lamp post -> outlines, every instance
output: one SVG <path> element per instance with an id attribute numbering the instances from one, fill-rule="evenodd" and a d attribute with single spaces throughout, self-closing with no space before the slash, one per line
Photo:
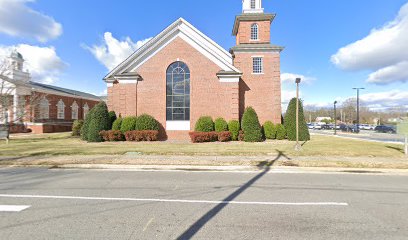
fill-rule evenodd
<path id="1" fill-rule="evenodd" d="M 335 101 L 334 104 L 334 135 L 337 135 L 337 120 L 336 111 L 336 107 L 337 101 Z"/>
<path id="2" fill-rule="evenodd" d="M 296 78 L 296 144 L 295 149 L 296 151 L 300 151 L 301 149 L 301 147 L 299 143 L 299 85 L 301 81 L 301 78 Z"/>
<path id="3" fill-rule="evenodd" d="M 354 88 L 352 89 L 357 91 L 357 133 L 359 133 L 359 129 L 360 121 L 359 116 L 360 112 L 359 111 L 360 107 L 359 104 L 360 106 L 359 101 L 359 94 L 360 90 L 364 90 L 366 88 Z"/>

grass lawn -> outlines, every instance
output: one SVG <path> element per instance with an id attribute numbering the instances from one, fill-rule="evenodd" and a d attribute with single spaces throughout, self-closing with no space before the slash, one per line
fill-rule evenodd
<path id="1" fill-rule="evenodd" d="M 247 156 L 262 155 L 275 155 L 277 151 L 282 151 L 288 156 L 331 156 L 354 157 L 377 157 L 400 158 L 404 157 L 402 145 L 371 142 L 341 138 L 330 136 L 312 136 L 312 140 L 305 143 L 301 152 L 294 151 L 294 142 L 282 141 L 270 141 L 259 143 L 248 143 L 242 142 L 194 144 L 187 142 L 112 142 L 100 143 L 86 143 L 75 137 L 71 137 L 69 133 L 59 133 L 57 134 L 27 135 L 23 136 L 14 135 L 8 145 L 4 141 L 0 141 L 0 156 L 29 156 L 52 155 L 56 156 L 61 155 L 120 155 L 129 152 L 139 152 L 143 154 L 158 155 L 243 155 Z"/>

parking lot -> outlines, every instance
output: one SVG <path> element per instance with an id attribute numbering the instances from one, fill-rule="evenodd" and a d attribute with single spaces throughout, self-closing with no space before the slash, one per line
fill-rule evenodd
<path id="1" fill-rule="evenodd" d="M 385 142 L 391 142 L 404 143 L 404 136 L 398 135 L 399 134 L 382 133 L 378 133 L 372 130 L 360 130 L 360 133 L 342 132 L 342 131 L 338 129 L 337 131 L 337 135 L 347 137 L 358 138 L 362 139 L 378 141 Z M 309 129 L 311 133 L 316 134 L 332 135 L 334 134 L 334 130 L 323 130 Z"/>

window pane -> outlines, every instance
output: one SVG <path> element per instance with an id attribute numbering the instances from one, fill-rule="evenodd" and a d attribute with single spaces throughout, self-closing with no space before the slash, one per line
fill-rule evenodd
<path id="1" fill-rule="evenodd" d="M 187 95 L 185 97 L 185 107 L 190 107 L 190 97 L 191 96 Z"/>
<path id="2" fill-rule="evenodd" d="M 184 108 L 173 108 L 173 114 L 184 114 L 185 110 Z"/>
<path id="3" fill-rule="evenodd" d="M 189 108 L 185 108 L 190 106 L 190 72 L 187 65 L 185 63 L 178 61 L 171 64 L 167 70 L 166 75 L 166 108 L 166 116 L 167 120 L 173 121 L 178 120 L 190 120 L 189 112 Z"/>
<path id="4" fill-rule="evenodd" d="M 166 99 L 166 107 L 172 107 L 172 97 L 171 96 L 167 96 Z"/>
<path id="5" fill-rule="evenodd" d="M 185 111 L 185 119 L 183 120 L 190 120 L 190 108 L 186 108 Z"/>
<path id="6" fill-rule="evenodd" d="M 169 120 L 173 120 L 172 117 L 172 109 L 171 108 L 167 108 L 166 111 L 166 119 Z"/>

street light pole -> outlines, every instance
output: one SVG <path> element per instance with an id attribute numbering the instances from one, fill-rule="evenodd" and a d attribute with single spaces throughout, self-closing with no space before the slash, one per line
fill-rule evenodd
<path id="1" fill-rule="evenodd" d="M 364 90 L 366 88 L 353 88 L 353 90 L 357 90 L 357 133 L 359 133 L 360 117 L 359 118 L 360 111 L 359 96 L 359 94 L 360 90 Z"/>
<path id="2" fill-rule="evenodd" d="M 301 81 L 301 78 L 296 78 L 296 144 L 295 149 L 296 151 L 300 151 L 301 149 L 301 147 L 299 143 L 299 85 Z"/>
<path id="3" fill-rule="evenodd" d="M 337 122 L 336 111 L 336 107 L 337 101 L 335 101 L 334 104 L 334 135 L 337 135 Z"/>

